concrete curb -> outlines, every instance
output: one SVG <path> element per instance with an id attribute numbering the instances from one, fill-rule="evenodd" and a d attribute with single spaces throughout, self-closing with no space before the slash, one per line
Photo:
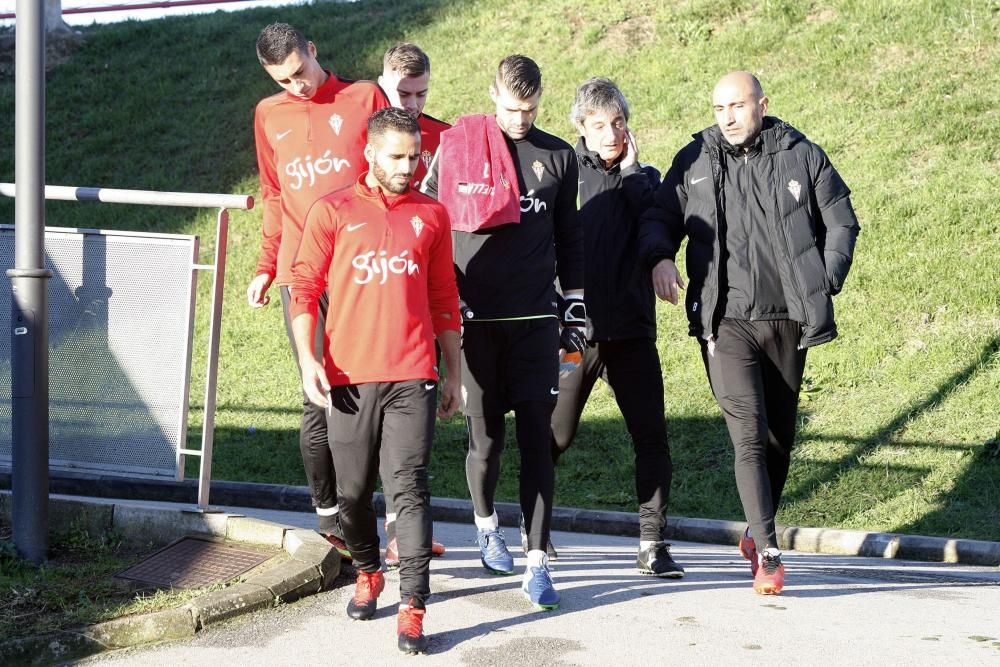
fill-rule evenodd
<path id="1" fill-rule="evenodd" d="M 830 528 L 778 526 L 778 532 L 783 548 L 807 552 L 916 560 L 987 566 L 1000 566 L 1000 542 L 924 536 Z M 195 504 L 197 496 L 196 481 L 140 480 L 89 473 L 60 473 L 51 477 L 50 486 L 53 493 L 72 495 L 166 501 Z M 306 487 L 222 481 L 212 482 L 212 500 L 223 505 L 306 512 L 312 512 L 310 495 Z M 638 513 L 589 510 L 556 507 L 553 511 L 552 528 L 556 530 L 634 537 L 638 537 Z M 667 535 L 669 539 L 720 544 L 737 544 L 746 523 L 728 521 L 670 516 L 667 520 Z M 439 521 L 471 523 L 473 514 L 472 505 L 468 500 L 431 498 L 432 517 Z M 512 503 L 497 503 L 496 510 L 504 526 L 517 527 L 519 519 L 519 505 Z M 10 488 L 10 473 L 0 471 L 0 488 Z M 376 511 L 384 514 L 384 503 L 380 493 L 375 496 Z"/>
<path id="2" fill-rule="evenodd" d="M 202 629 L 237 616 L 291 601 L 330 588 L 340 573 L 340 556 L 326 540 L 314 531 L 295 528 L 233 514 L 206 514 L 95 500 L 51 498 L 50 529 L 57 534 L 82 523 L 89 530 L 96 532 L 115 530 L 130 540 L 169 542 L 189 535 L 200 535 L 263 546 L 280 547 L 290 556 L 288 560 L 227 588 L 207 593 L 179 607 L 105 622 L 86 627 L 0 643 L 0 665 L 49 665 L 77 659 L 100 652 L 162 641 L 189 638 Z M 0 491 L 0 513 L 9 515 L 10 491 Z"/>

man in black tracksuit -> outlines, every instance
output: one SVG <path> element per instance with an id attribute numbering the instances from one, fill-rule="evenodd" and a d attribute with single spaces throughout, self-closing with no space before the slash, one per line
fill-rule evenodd
<path id="1" fill-rule="evenodd" d="M 571 145 L 533 126 L 542 92 L 540 68 L 528 57 L 514 54 L 501 61 L 489 93 L 496 107 L 495 121 L 502 132 L 517 174 L 520 209 L 519 221 L 468 232 L 453 231 L 453 246 L 464 329 L 462 337 L 462 406 L 470 433 L 466 472 L 474 507 L 478 542 L 484 567 L 494 574 L 514 574 L 514 564 L 499 526 L 494 500 L 504 443 L 505 413 L 513 411 L 521 461 L 520 502 L 527 529 L 527 563 L 521 591 L 537 608 L 555 609 L 560 599 L 552 584 L 545 547 L 549 540 L 554 480 L 553 464 L 550 454 L 550 419 L 559 393 L 559 348 L 581 351 L 584 346 L 583 241 L 576 208 L 578 167 Z M 423 184 L 424 192 L 437 198 L 441 174 L 456 168 L 438 153 Z M 563 307 L 559 305 L 554 284 L 557 274 L 563 289 Z"/>
<path id="2" fill-rule="evenodd" d="M 686 258 L 689 283 L 685 302 L 692 335 L 698 338 L 712 390 L 723 412 L 734 447 L 736 482 L 749 527 L 740 542 L 740 550 L 751 563 L 756 592 L 780 594 L 784 579 L 774 519 L 787 475 L 795 432 L 798 399 L 807 348 L 833 340 L 837 334 L 831 297 L 841 291 L 849 269 L 859 228 L 849 197 L 850 191 L 822 150 L 789 124 L 766 115 L 768 101 L 757 79 L 747 72 L 732 72 L 721 79 L 712 93 L 717 124 L 702 131 L 677 155 L 640 227 L 640 253 L 653 274 L 653 285 L 657 295 L 676 304 L 678 289 L 685 287 L 673 262 L 685 235 L 688 239 Z"/>
<path id="3" fill-rule="evenodd" d="M 635 455 L 635 486 L 639 504 L 640 543 L 636 566 L 642 573 L 675 578 L 683 576 L 685 570 L 673 561 L 668 546 L 662 538 L 672 473 L 665 420 L 662 372 L 656 344 L 655 301 L 649 269 L 640 264 L 638 254 L 638 227 L 640 215 L 650 206 L 661 177 L 654 167 L 639 164 L 637 144 L 628 128 L 629 110 L 625 97 L 613 82 L 604 78 L 591 78 L 578 87 L 570 119 L 580 134 L 576 149 L 580 173 L 580 216 L 584 231 L 585 289 L 589 329 L 588 342 L 579 368 L 561 377 L 559 398 L 552 420 L 552 452 L 554 461 L 571 445 L 589 395 L 599 377 L 610 385 L 632 439 Z"/>

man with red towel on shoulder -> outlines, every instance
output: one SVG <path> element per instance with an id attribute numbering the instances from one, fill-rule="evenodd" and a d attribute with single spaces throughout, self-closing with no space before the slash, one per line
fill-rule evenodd
<path id="1" fill-rule="evenodd" d="M 263 204 L 263 236 L 255 275 L 247 289 L 248 304 L 255 309 L 269 304 L 268 291 L 273 281 L 279 286 L 287 334 L 295 356 L 289 313 L 291 269 L 308 209 L 320 196 L 352 184 L 367 167 L 364 155 L 366 123 L 373 111 L 389 106 L 384 94 L 373 82 L 344 80 L 320 66 L 315 45 L 289 24 L 273 23 L 262 29 L 255 46 L 260 64 L 283 91 L 259 101 L 255 111 L 254 132 Z M 325 413 L 305 398 L 300 433 L 300 449 L 320 531 L 345 558 L 350 558 L 339 527 L 336 476 L 327 436 Z M 322 295 L 318 315 L 321 323 L 326 315 L 326 295 Z M 321 335 L 315 342 L 321 350 Z"/>
<path id="2" fill-rule="evenodd" d="M 554 480 L 549 423 L 559 392 L 559 350 L 582 352 L 586 317 L 583 295 L 583 236 L 576 212 L 578 165 L 572 146 L 534 126 L 542 92 L 540 67 L 524 55 L 511 55 L 502 60 L 490 89 L 497 115 L 466 117 L 442 135 L 442 144 L 425 180 L 424 191 L 442 201 L 452 219 L 454 252 L 464 329 L 462 341 L 462 401 L 471 440 L 465 468 L 473 504 L 482 564 L 492 574 L 514 574 L 513 560 L 500 530 L 494 500 L 504 442 L 505 413 L 513 409 L 521 459 L 520 500 L 527 537 L 527 563 L 521 590 L 537 609 L 558 608 L 559 596 L 553 586 L 545 550 L 549 539 Z M 557 295 L 554 283 L 558 276 L 564 299 Z"/>
<path id="3" fill-rule="evenodd" d="M 438 377 L 434 341 L 440 342 L 447 371 L 437 415 L 448 419 L 458 407 L 460 369 L 458 296 L 453 265 L 449 217 L 443 206 L 409 187 L 419 157 L 420 135 L 416 120 L 402 109 L 388 108 L 370 116 L 365 156 L 371 168 L 353 185 L 319 199 L 310 210 L 293 269 L 291 314 L 305 393 L 313 404 L 326 410 L 331 446 L 338 475 L 341 526 L 357 572 L 356 590 L 346 612 L 358 621 L 372 619 L 384 584 L 372 496 L 381 457 L 393 481 L 390 490 L 396 511 L 401 605 L 398 614 L 398 648 L 405 653 L 426 652 L 427 642 L 422 626 L 429 589 L 429 563 L 431 556 L 431 524 L 427 470 L 433 434 Z M 331 295 L 322 356 L 314 353 L 318 301 L 326 290 Z"/>

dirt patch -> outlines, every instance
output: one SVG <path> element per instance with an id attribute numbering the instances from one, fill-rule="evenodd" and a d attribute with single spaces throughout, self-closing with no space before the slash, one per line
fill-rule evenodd
<path id="1" fill-rule="evenodd" d="M 626 51 L 643 46 L 653 41 L 656 35 L 655 23 L 649 16 L 633 16 L 610 27 L 599 45 L 604 48 Z"/>
<path id="2" fill-rule="evenodd" d="M 825 8 L 807 14 L 806 19 L 806 23 L 826 23 L 831 21 L 837 17 L 837 12 L 834 10 L 829 8 Z"/>
<path id="3" fill-rule="evenodd" d="M 46 39 L 46 72 L 68 61 L 73 54 L 80 49 L 84 42 L 84 34 L 78 30 L 70 32 L 49 34 Z M 13 78 L 15 69 L 16 41 L 15 33 L 12 28 L 0 29 L 0 80 Z"/>

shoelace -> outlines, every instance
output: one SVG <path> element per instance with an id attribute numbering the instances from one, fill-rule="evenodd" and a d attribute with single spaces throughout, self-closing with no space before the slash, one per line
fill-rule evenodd
<path id="1" fill-rule="evenodd" d="M 493 531 L 486 536 L 487 544 L 486 549 L 490 556 L 495 556 L 502 555 L 503 552 L 501 548 L 506 549 L 506 544 L 503 535 L 500 531 Z"/>
<path id="2" fill-rule="evenodd" d="M 532 568 L 532 576 L 530 585 L 537 591 L 552 587 L 552 582 L 551 577 L 547 568 L 541 566 Z"/>
<path id="3" fill-rule="evenodd" d="M 354 600 L 360 604 L 366 603 L 375 597 L 374 591 L 375 587 L 375 582 L 377 578 L 377 573 L 371 574 L 360 572 L 356 584 L 356 590 Z"/>
<path id="4" fill-rule="evenodd" d="M 772 575 L 777 572 L 778 568 L 781 564 L 780 559 L 764 556 L 762 566 L 766 575 Z"/>
<path id="5" fill-rule="evenodd" d="M 411 637 L 419 637 L 422 633 L 422 620 L 426 610 L 417 608 L 410 607 L 405 609 L 400 609 L 398 617 L 398 634 L 402 634 Z"/>

